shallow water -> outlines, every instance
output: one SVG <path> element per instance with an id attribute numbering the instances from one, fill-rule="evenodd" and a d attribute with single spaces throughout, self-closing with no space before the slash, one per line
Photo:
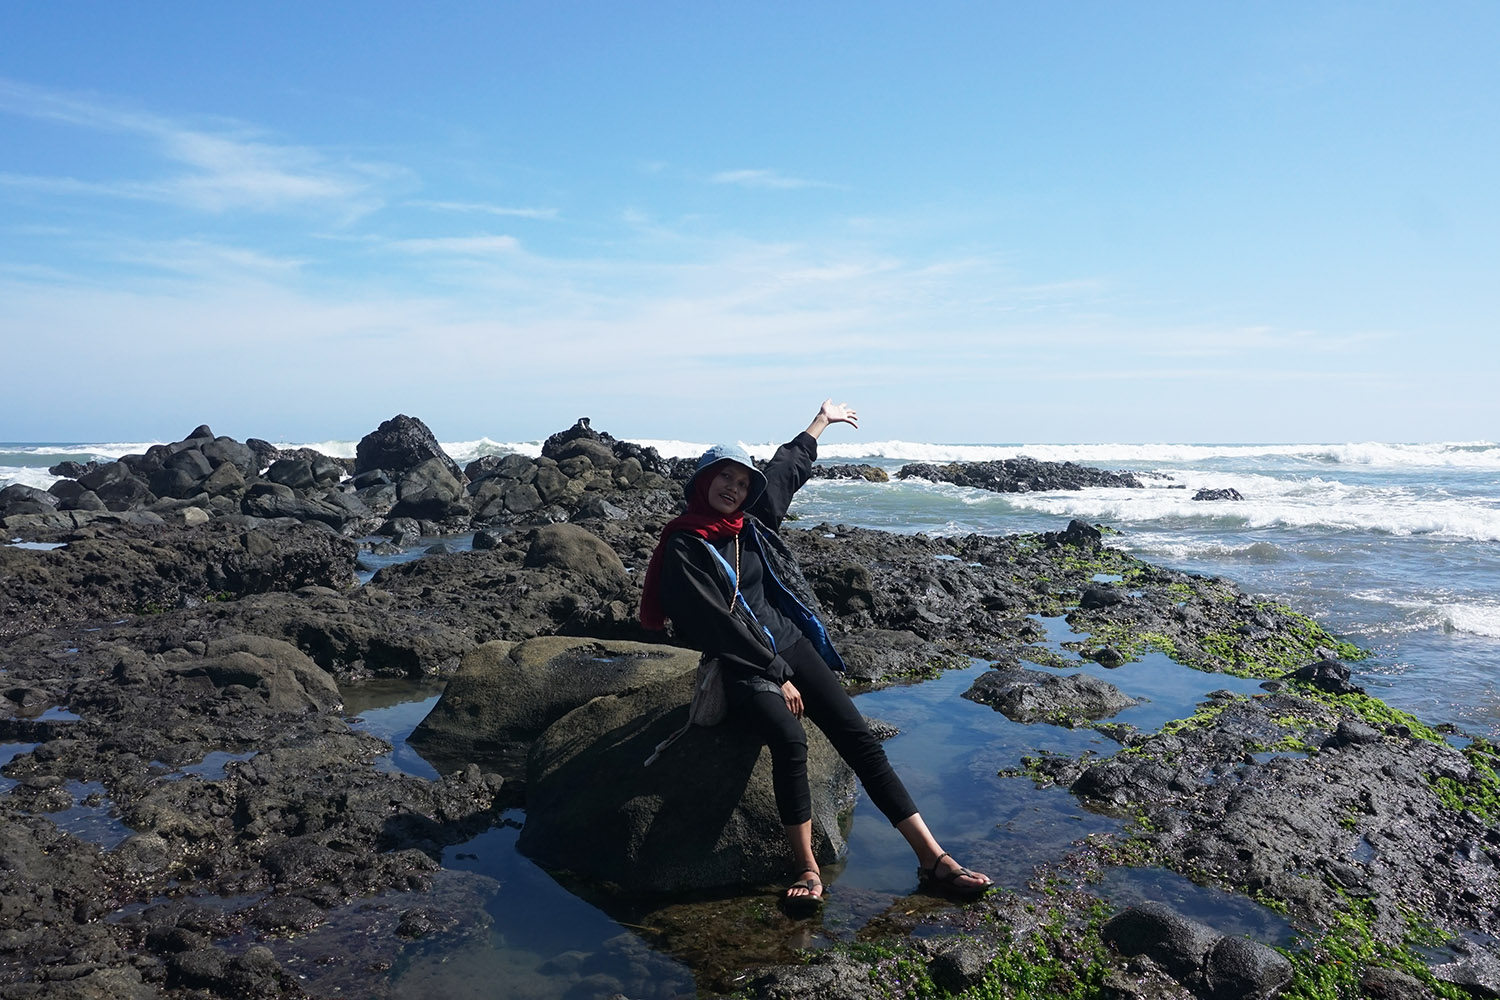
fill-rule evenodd
<path id="1" fill-rule="evenodd" d="M 0 743 L 0 771 L 8 766 L 16 757 L 31 752 L 40 744 L 29 742 L 12 742 L 10 743 Z M 8 792 L 16 786 L 18 780 L 0 775 L 0 794 Z"/>
<path id="2" fill-rule="evenodd" d="M 1089 889 L 1116 909 L 1149 902 L 1163 903 L 1181 915 L 1200 922 L 1228 936 L 1243 936 L 1271 946 L 1292 946 L 1298 938 L 1299 929 L 1277 913 L 1245 897 L 1219 889 L 1201 886 L 1174 872 L 1158 868 L 1113 868 L 1105 871 L 1101 881 Z"/>
<path id="3" fill-rule="evenodd" d="M 95 782 L 69 781 L 63 787 L 74 799 L 74 804 L 66 809 L 44 815 L 61 830 L 106 849 L 112 849 L 133 833 L 119 818 L 118 813 L 102 784 Z"/>
<path id="4" fill-rule="evenodd" d="M 664 997 L 693 994 L 694 985 L 725 989 L 734 969 L 794 959 L 800 952 L 850 940 L 894 914 L 939 911 L 950 904 L 919 894 L 915 861 L 903 840 L 861 791 L 849 821 L 847 858 L 825 868 L 829 900 L 818 918 L 794 921 L 777 910 L 780 884 L 677 899 L 594 898 L 589 888 L 560 883 L 515 850 L 524 811 L 508 811 L 500 825 L 443 852 L 444 869 L 492 879 L 501 889 L 482 904 L 488 925 L 449 943 L 413 950 L 389 972 L 390 996 L 476 996 L 474 981 L 527 1000 L 563 998 L 587 975 L 626 984 L 647 960 Z M 900 730 L 884 746 L 946 850 L 1011 891 L 1026 893 L 1036 865 L 1058 859 L 1088 835 L 1120 830 L 1127 820 L 1086 808 L 1066 790 L 1000 774 L 1038 752 L 1110 754 L 1118 745 L 1093 729 L 1014 723 L 992 708 L 960 697 L 990 665 L 979 660 L 916 685 L 887 688 L 856 697 L 859 710 Z M 1130 695 L 1151 700 L 1116 717 L 1144 728 L 1191 714 L 1210 691 L 1259 692 L 1258 682 L 1192 670 L 1157 655 L 1110 670 L 1079 659 L 1061 644 L 1083 638 L 1058 617 L 1038 620 L 1048 635 L 1042 644 L 1070 661 L 1061 674 L 1082 670 L 1104 677 Z M 1247 899 L 1199 887 L 1163 871 L 1113 872 L 1097 890 L 1114 905 L 1171 896 L 1184 912 L 1225 931 L 1279 944 L 1291 933 L 1282 920 Z M 346 709 L 358 726 L 396 745 L 384 765 L 432 779 L 437 774 L 404 741 L 438 698 L 439 684 L 381 680 L 344 688 Z"/>
<path id="5" fill-rule="evenodd" d="M 362 550 L 358 556 L 355 574 L 361 585 L 368 583 L 380 569 L 415 561 L 429 554 L 428 550 L 435 546 L 445 546 L 451 552 L 472 551 L 474 532 L 467 532 L 448 536 L 423 536 L 408 546 L 382 553 L 371 551 L 371 546 L 390 542 L 388 538 L 373 536 L 361 539 Z"/>
<path id="6" fill-rule="evenodd" d="M 374 735 L 392 744 L 393 750 L 376 758 L 375 765 L 379 770 L 407 774 L 432 780 L 440 777 L 439 771 L 407 744 L 407 740 L 413 730 L 429 713 L 441 695 L 445 681 L 413 681 L 397 679 L 376 679 L 340 687 L 345 714 L 352 728 Z"/>

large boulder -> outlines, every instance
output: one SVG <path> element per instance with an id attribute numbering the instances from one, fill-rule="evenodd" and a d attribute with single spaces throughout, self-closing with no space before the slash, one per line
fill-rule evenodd
<path id="1" fill-rule="evenodd" d="M 381 423 L 377 429 L 361 439 L 356 448 L 355 474 L 379 468 L 400 475 L 430 459 L 439 458 L 454 478 L 462 482 L 463 472 L 444 451 L 434 435 L 420 419 L 400 414 Z"/>
<path id="2" fill-rule="evenodd" d="M 1125 956 L 1147 955 L 1194 993 L 1209 1000 L 1252 1000 L 1274 996 L 1292 978 L 1293 968 L 1285 957 L 1262 943 L 1225 935 L 1204 924 L 1186 918 L 1164 904 L 1152 901 L 1126 908 L 1105 923 L 1101 935 Z"/>
<path id="3" fill-rule="evenodd" d="M 268 709 L 277 712 L 304 712 L 336 709 L 341 706 L 340 693 L 333 678 L 297 648 L 284 641 L 260 636 L 241 636 L 208 643 L 204 660 L 179 669 L 183 677 L 204 677 L 218 692 L 238 685 L 246 694 L 264 700 Z"/>
<path id="4" fill-rule="evenodd" d="M 644 684 L 678 676 L 696 667 L 700 654 L 683 648 L 630 642 L 563 637 L 539 637 L 517 644 L 504 641 L 487 642 L 466 654 L 437 704 L 411 735 L 410 742 L 431 758 L 448 764 L 479 762 L 512 780 L 523 779 L 526 755 L 535 739 L 562 716 L 597 696 L 629 692 Z"/>
<path id="5" fill-rule="evenodd" d="M 0 489 L 0 517 L 28 513 L 44 514 L 53 512 L 59 504 L 59 497 L 53 493 L 18 483 Z"/>
<path id="6" fill-rule="evenodd" d="M 406 472 L 398 487 L 398 502 L 391 512 L 393 516 L 410 517 L 429 520 L 438 520 L 467 513 L 468 509 L 462 502 L 465 493 L 460 472 L 455 476 L 456 466 L 444 456 L 426 459 Z"/>
<path id="7" fill-rule="evenodd" d="M 685 667 L 679 675 L 624 693 L 599 696 L 554 722 L 532 747 L 527 766 L 526 822 L 517 847 L 545 867 L 564 870 L 623 892 L 680 891 L 766 882 L 783 878 L 791 860 L 774 802 L 769 752 L 734 719 L 712 728 L 692 727 L 648 767 L 644 763 L 658 745 L 684 726 L 694 673 Z M 807 722 L 814 847 L 822 864 L 836 860 L 847 851 L 839 821 L 854 805 L 854 775 L 815 726 Z"/>
<path id="8" fill-rule="evenodd" d="M 533 531 L 523 565 L 532 568 L 551 567 L 561 572 L 565 582 L 577 582 L 598 593 L 621 593 L 631 588 L 632 583 L 617 553 L 597 535 L 575 525 L 564 523 L 544 526 Z"/>

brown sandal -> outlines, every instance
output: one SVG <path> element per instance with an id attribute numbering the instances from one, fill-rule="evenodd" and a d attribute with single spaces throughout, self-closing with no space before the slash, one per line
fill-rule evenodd
<path id="1" fill-rule="evenodd" d="M 939 873 L 939 865 L 944 858 L 955 860 L 945 851 L 934 862 L 930 868 L 918 867 L 919 884 L 922 889 L 963 899 L 972 899 L 980 897 L 994 888 L 994 883 L 988 876 L 974 872 L 962 866 Z M 958 880 L 965 877 L 986 879 L 982 885 L 959 884 Z"/>
<path id="2" fill-rule="evenodd" d="M 813 876 L 793 882 L 782 897 L 783 908 L 792 916 L 807 916 L 817 912 L 824 902 L 825 888 L 819 877 L 820 871 L 810 868 L 804 868 L 798 874 Z M 797 889 L 807 890 L 804 894 L 790 895 L 791 891 Z"/>

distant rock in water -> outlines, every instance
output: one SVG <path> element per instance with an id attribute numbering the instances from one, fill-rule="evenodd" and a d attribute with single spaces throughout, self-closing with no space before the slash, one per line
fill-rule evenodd
<path id="1" fill-rule="evenodd" d="M 1209 489 L 1199 489 L 1191 499 L 1198 501 L 1240 501 L 1245 498 L 1235 488 Z"/>
<path id="2" fill-rule="evenodd" d="M 1112 472 L 1068 462 L 1061 463 L 1041 461 L 1023 457 L 1019 458 L 972 463 L 962 462 L 938 466 L 926 463 L 915 463 L 904 466 L 896 473 L 899 479 L 918 478 L 999 492 L 1022 492 L 1084 489 L 1094 487 L 1142 488 L 1140 481 L 1132 474 Z"/>
<path id="3" fill-rule="evenodd" d="M 883 469 L 867 464 L 840 464 L 828 465 L 816 464 L 812 467 L 810 478 L 821 479 L 861 479 L 866 481 L 883 483 L 889 481 L 889 474 Z"/>

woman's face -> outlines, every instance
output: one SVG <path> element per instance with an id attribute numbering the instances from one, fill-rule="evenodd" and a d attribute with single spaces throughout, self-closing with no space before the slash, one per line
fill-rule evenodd
<path id="1" fill-rule="evenodd" d="M 709 504 L 718 514 L 729 515 L 735 513 L 746 500 L 750 488 L 751 476 L 749 470 L 733 461 L 725 461 L 716 469 L 710 471 L 711 478 L 705 495 Z"/>

